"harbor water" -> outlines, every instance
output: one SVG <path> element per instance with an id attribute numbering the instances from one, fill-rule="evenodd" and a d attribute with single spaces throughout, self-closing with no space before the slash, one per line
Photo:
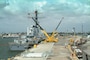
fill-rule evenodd
<path id="1" fill-rule="evenodd" d="M 16 55 L 21 53 L 21 51 L 11 51 L 10 52 L 8 43 L 13 41 L 15 38 L 0 38 L 0 60 L 7 60 L 7 58 L 10 58 Z"/>

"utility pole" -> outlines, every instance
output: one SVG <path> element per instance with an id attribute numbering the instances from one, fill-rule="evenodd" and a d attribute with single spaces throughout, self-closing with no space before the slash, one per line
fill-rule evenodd
<path id="1" fill-rule="evenodd" d="M 73 34 L 75 38 L 75 28 L 74 26 L 73 28 L 73 32 L 74 34 Z"/>
<path id="2" fill-rule="evenodd" d="M 67 37 L 68 35 L 68 28 L 67 30 Z"/>
<path id="3" fill-rule="evenodd" d="M 82 39 L 83 37 L 83 22 L 82 24 Z"/>

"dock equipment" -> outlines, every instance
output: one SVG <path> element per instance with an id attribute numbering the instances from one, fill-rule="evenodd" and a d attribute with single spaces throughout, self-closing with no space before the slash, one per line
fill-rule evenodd
<path id="1" fill-rule="evenodd" d="M 33 20 L 36 24 L 37 25 L 39 26 L 41 30 L 47 38 L 43 41 L 48 42 L 58 42 L 58 37 L 57 39 L 58 33 L 57 31 L 56 33 L 56 31 L 60 25 L 62 21 L 64 18 L 63 16 L 62 18 L 57 26 L 50 36 L 48 34 L 38 23 L 35 18 L 32 17 Z"/>

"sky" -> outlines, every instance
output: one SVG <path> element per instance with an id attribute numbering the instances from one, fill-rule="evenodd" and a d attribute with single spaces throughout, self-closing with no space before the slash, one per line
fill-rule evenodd
<path id="1" fill-rule="evenodd" d="M 82 30 L 82 24 L 83 26 L 83 31 L 86 32 L 90 32 L 90 26 L 89 28 L 90 24 L 90 0 L 0 0 L 0 30 L 1 34 L 3 32 L 26 32 L 26 28 L 29 26 L 33 25 L 34 23 L 32 19 L 27 17 L 34 17 L 34 11 L 37 10 L 38 10 L 39 14 L 37 15 L 39 15 L 39 19 L 38 19 L 40 24 L 47 32 L 51 32 L 55 29 L 62 17 L 64 17 L 64 18 L 61 24 L 57 30 L 59 32 L 72 32 L 73 27 L 75 27 L 76 32 L 81 32 Z M 30 13 L 30 16 L 28 16 L 28 13 Z"/>

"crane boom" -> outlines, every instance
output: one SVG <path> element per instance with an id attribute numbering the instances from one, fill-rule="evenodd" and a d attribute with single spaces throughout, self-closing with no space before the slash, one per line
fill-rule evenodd
<path id="1" fill-rule="evenodd" d="M 42 31 L 43 30 L 44 30 L 37 22 L 32 16 L 33 21 L 37 24 L 35 25 L 38 25 Z"/>
<path id="2" fill-rule="evenodd" d="M 63 19 L 63 16 L 59 23 L 55 29 L 56 30 L 51 33 L 53 34 L 49 36 L 47 32 L 42 28 L 36 20 L 32 17 L 33 21 L 38 25 L 39 28 L 40 26 L 41 31 L 45 34 L 47 38 L 44 40 L 47 42 L 57 42 L 58 40 L 58 38 L 54 36 L 58 35 L 57 34 L 56 31 L 60 25 Z M 55 33 L 56 33 L 56 34 L 55 35 Z"/>
<path id="3" fill-rule="evenodd" d="M 55 30 L 57 30 L 61 23 L 64 18 L 63 16 L 62 18 L 57 26 Z"/>
<path id="4" fill-rule="evenodd" d="M 38 24 L 36 20 L 32 17 L 33 21 L 39 26 L 42 31 L 47 37 L 48 39 L 49 37 L 49 36 L 45 30 Z"/>
<path id="5" fill-rule="evenodd" d="M 60 25 L 62 21 L 64 18 L 63 16 L 55 29 L 52 33 L 51 37 L 53 37 L 56 32 L 56 31 Z"/>

